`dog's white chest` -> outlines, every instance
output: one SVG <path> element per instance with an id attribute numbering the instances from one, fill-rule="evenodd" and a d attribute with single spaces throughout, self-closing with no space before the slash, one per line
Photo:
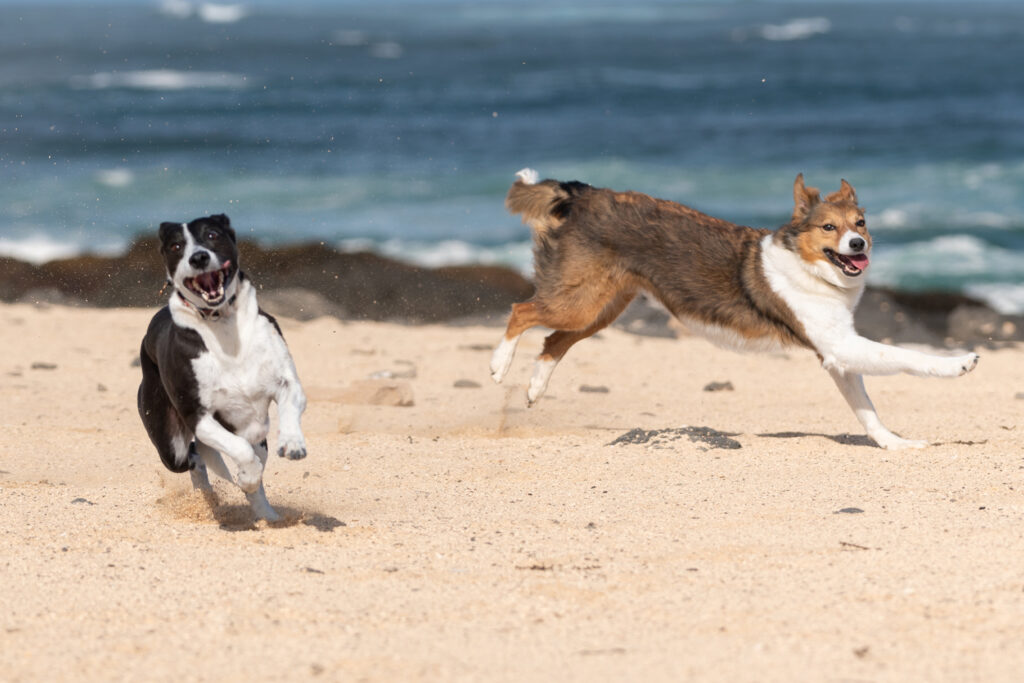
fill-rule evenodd
<path id="1" fill-rule="evenodd" d="M 240 331 L 238 340 L 231 339 L 224 343 L 223 335 L 217 335 L 211 331 L 201 332 L 208 351 L 199 355 L 193 362 L 201 397 L 209 400 L 205 403 L 213 408 L 228 407 L 239 401 L 258 403 L 268 403 L 276 393 L 282 368 L 283 344 L 270 322 L 259 316 L 248 331 Z"/>
<path id="2" fill-rule="evenodd" d="M 275 398 L 290 367 L 290 358 L 283 339 L 268 319 L 251 310 L 242 309 L 230 318 L 190 325 L 201 337 L 207 349 L 191 361 L 201 404 L 217 417 L 228 423 L 233 431 L 251 442 L 258 442 L 264 438 L 269 428 L 269 404 Z"/>

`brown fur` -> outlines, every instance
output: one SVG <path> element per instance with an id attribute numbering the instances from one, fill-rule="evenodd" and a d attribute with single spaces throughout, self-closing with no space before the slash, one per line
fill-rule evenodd
<path id="1" fill-rule="evenodd" d="M 794 210 L 791 222 L 779 229 L 778 236 L 787 248 L 797 251 L 805 261 L 825 260 L 824 247 L 835 249 L 838 237 L 846 230 L 856 231 L 865 239 L 870 251 L 871 237 L 865 225 L 857 225 L 864 222 L 864 210 L 858 206 L 854 188 L 845 180 L 841 180 L 841 189 L 828 195 L 823 202 L 817 189 L 805 187 L 802 174 L 798 174 L 794 187 Z M 834 225 L 837 230 L 829 231 L 822 229 L 826 225 Z"/>
<path id="2" fill-rule="evenodd" d="M 517 181 L 510 190 L 505 205 L 535 229 L 536 294 L 528 301 L 513 306 L 505 337 L 511 339 L 537 324 L 556 330 L 545 341 L 541 359 L 559 360 L 573 344 L 595 333 L 615 320 L 640 289 L 647 289 L 677 317 L 731 330 L 748 339 L 762 339 L 811 348 L 802 326 L 782 300 L 766 284 L 761 263 L 761 241 L 770 231 L 736 225 L 676 203 L 633 192 L 617 192 L 583 185 L 546 180 L 533 185 Z M 818 189 L 804 187 L 802 174 L 794 185 L 794 211 L 792 220 L 777 232 L 775 238 L 807 260 L 824 258 L 823 247 L 835 246 L 837 231 L 827 232 L 820 228 L 823 220 L 847 227 L 863 217 L 852 188 L 843 180 L 842 189 L 821 201 Z M 866 229 L 858 230 L 868 239 Z"/>
<path id="3" fill-rule="evenodd" d="M 559 183 L 550 180 L 533 185 L 517 182 L 513 184 L 506 197 L 505 206 L 510 213 L 521 215 L 523 222 L 531 227 L 535 231 L 542 234 L 557 227 L 562 223 L 561 219 L 552 213 L 553 208 L 560 202 L 568 199 L 568 193 L 561 188 Z"/>

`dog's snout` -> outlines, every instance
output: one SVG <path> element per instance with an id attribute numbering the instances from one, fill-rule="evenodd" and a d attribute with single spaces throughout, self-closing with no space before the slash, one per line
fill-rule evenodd
<path id="1" fill-rule="evenodd" d="M 866 244 L 864 239 L 860 237 L 857 237 L 850 239 L 849 244 L 850 248 L 858 252 L 862 251 L 865 247 Z"/>
<path id="2" fill-rule="evenodd" d="M 193 267 L 199 269 L 204 268 L 210 263 L 210 253 L 204 250 L 193 253 L 189 259 L 189 264 Z"/>

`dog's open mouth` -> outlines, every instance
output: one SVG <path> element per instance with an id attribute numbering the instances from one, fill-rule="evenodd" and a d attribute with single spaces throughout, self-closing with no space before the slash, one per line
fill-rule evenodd
<path id="1" fill-rule="evenodd" d="M 225 297 L 225 288 L 232 275 L 232 264 L 229 259 L 220 269 L 203 273 L 192 278 L 186 278 L 183 283 L 185 287 L 202 298 L 207 305 L 216 306 L 222 303 Z"/>
<path id="2" fill-rule="evenodd" d="M 843 255 L 833 250 L 826 248 L 824 252 L 826 256 L 831 262 L 842 270 L 845 275 L 852 277 L 859 276 L 867 267 L 869 263 L 869 257 L 865 254 Z"/>

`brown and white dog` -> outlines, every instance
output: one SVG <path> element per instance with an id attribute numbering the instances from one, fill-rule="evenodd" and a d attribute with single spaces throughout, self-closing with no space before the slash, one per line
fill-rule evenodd
<path id="1" fill-rule="evenodd" d="M 806 187 L 801 173 L 793 184 L 795 205 L 791 221 L 774 231 L 739 226 L 704 214 L 683 205 L 633 192 L 617 192 L 576 182 L 540 181 L 536 171 L 523 169 L 508 193 L 505 206 L 533 229 L 537 293 L 528 301 L 514 304 L 504 338 L 493 354 L 490 367 L 494 381 L 501 382 L 509 368 L 521 333 L 537 325 L 553 328 L 535 365 L 527 396 L 531 405 L 543 395 L 555 366 L 573 344 L 598 332 L 613 321 L 641 289 L 649 292 L 687 327 L 719 345 L 739 350 L 770 350 L 795 346 L 815 351 L 871 439 L 884 448 L 924 447 L 928 442 L 902 439 L 883 426 L 864 388 L 862 376 L 907 373 L 921 376 L 956 377 L 972 370 L 979 360 L 975 353 L 944 357 L 877 343 L 856 334 L 853 313 L 864 289 L 863 273 L 869 264 L 871 239 L 853 187 L 843 179 L 841 189 L 821 199 L 818 189 Z"/>

